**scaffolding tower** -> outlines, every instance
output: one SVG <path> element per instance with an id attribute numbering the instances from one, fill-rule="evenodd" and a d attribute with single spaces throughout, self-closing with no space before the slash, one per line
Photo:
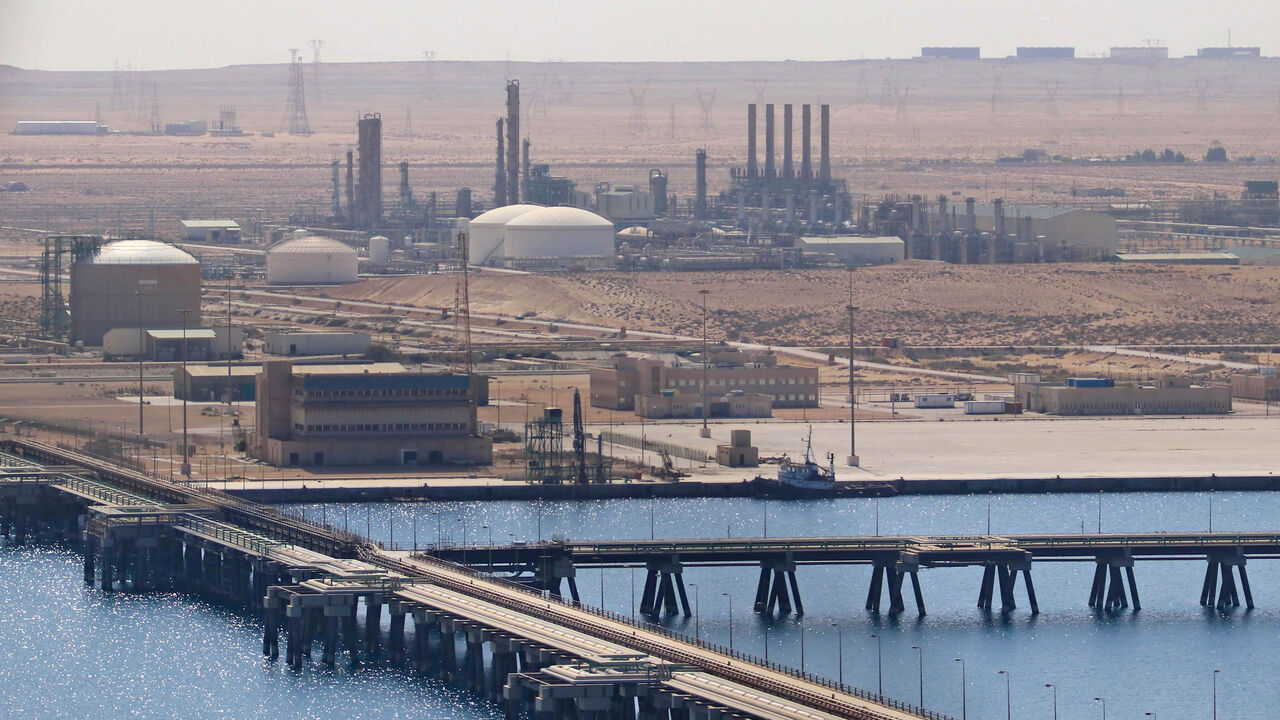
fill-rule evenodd
<path id="1" fill-rule="evenodd" d="M 564 479 L 563 446 L 563 414 L 561 408 L 544 408 L 543 418 L 527 422 L 525 426 L 526 481 L 543 484 L 560 484 Z"/>
<path id="2" fill-rule="evenodd" d="M 71 235 L 45 236 L 39 274 L 42 293 L 40 332 L 45 339 L 64 341 L 68 340 L 70 329 L 70 313 L 62 291 L 62 281 L 64 273 L 63 255 L 71 255 L 71 262 L 65 265 L 66 271 L 70 271 L 70 265 L 83 259 L 95 255 L 104 241 L 101 236 Z"/>

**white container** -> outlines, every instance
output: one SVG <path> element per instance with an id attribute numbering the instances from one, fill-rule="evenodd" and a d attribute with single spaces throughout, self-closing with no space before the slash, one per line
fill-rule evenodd
<path id="1" fill-rule="evenodd" d="M 954 396 L 949 394 L 920 394 L 915 396 L 915 407 L 932 409 L 941 408 L 954 408 Z"/>
<path id="2" fill-rule="evenodd" d="M 981 401 L 966 401 L 964 404 L 964 414 L 969 415 L 1003 414 L 1005 410 L 1005 402 L 1001 400 L 996 401 L 985 400 Z"/>
<path id="3" fill-rule="evenodd" d="M 377 264 L 385 264 L 389 262 L 390 258 L 390 239 L 384 236 L 374 236 L 369 239 L 369 262 Z"/>

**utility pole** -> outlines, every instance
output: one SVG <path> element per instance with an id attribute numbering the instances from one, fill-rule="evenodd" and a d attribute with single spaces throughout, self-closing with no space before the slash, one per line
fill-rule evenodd
<path id="1" fill-rule="evenodd" d="M 850 453 L 847 459 L 848 465 L 852 467 L 859 467 L 859 460 L 856 450 L 856 433 L 855 428 L 856 402 L 854 376 L 854 314 L 856 309 L 853 304 L 853 268 L 849 269 L 849 301 L 846 308 L 848 316 L 849 368 L 849 380 L 848 384 L 850 404 Z"/>
<path id="2" fill-rule="evenodd" d="M 188 395 L 184 388 L 182 408 L 183 410 L 182 461 L 179 472 L 190 480 L 191 470 L 189 459 L 190 455 L 188 443 L 188 419 L 187 415 Z M 182 309 L 183 322 L 182 333 L 182 376 L 187 378 L 187 363 L 188 355 L 187 336 L 188 316 L 191 309 Z"/>
<path id="3" fill-rule="evenodd" d="M 709 411 L 707 392 L 708 370 L 709 359 L 707 353 L 707 302 L 708 290 L 704 289 L 699 291 L 702 301 L 702 381 L 701 385 L 702 407 L 702 427 L 700 433 L 701 438 L 710 438 L 710 432 L 707 422 Z"/>

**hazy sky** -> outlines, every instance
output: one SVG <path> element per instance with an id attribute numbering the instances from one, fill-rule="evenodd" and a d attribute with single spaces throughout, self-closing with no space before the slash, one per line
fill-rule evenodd
<path id="1" fill-rule="evenodd" d="M 1264 54 L 1280 55 L 1280 4 L 1273 0 L 985 0 L 874 0 L 509 0 L 364 0 L 359 2 L 275 0 L 0 0 L 0 63 L 28 68 L 109 70 L 118 62 L 149 70 L 288 61 L 288 47 L 302 48 L 310 60 L 312 39 L 323 39 L 322 61 L 420 60 L 428 49 L 440 60 L 621 61 L 702 60 L 820 60 L 917 56 L 922 45 L 980 45 L 984 57 L 1004 57 L 1020 45 L 1075 45 L 1078 57 L 1104 53 L 1111 45 L 1142 45 L 1155 39 L 1170 47 L 1171 56 L 1190 54 L 1202 46 L 1230 44 L 1261 46 Z"/>

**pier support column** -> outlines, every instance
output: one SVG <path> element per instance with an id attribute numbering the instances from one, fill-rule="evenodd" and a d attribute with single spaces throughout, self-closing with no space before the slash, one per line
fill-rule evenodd
<path id="1" fill-rule="evenodd" d="M 262 597 L 264 634 L 263 641 L 263 655 L 273 660 L 279 659 L 279 626 L 281 611 L 281 601 L 273 595 Z"/>
<path id="2" fill-rule="evenodd" d="M 381 631 L 381 621 L 382 597 L 375 595 L 370 595 L 365 597 L 365 628 L 364 649 L 366 654 L 371 657 L 377 652 Z"/>
<path id="3" fill-rule="evenodd" d="M 992 600 L 996 575 L 996 566 L 993 564 L 987 564 L 983 566 L 983 576 L 981 581 L 977 608 L 985 610 L 990 610 L 992 606 Z"/>
<path id="4" fill-rule="evenodd" d="M 412 666 L 415 671 L 423 673 L 428 671 L 429 646 L 429 634 L 431 630 L 431 624 L 428 620 L 428 614 L 426 610 L 416 607 L 413 611 L 414 629 L 414 634 L 412 654 Z"/>
<path id="5" fill-rule="evenodd" d="M 760 571 L 753 607 L 754 611 L 758 613 L 763 613 L 767 606 L 770 575 L 769 569 L 762 564 Z"/>
<path id="6" fill-rule="evenodd" d="M 98 543 L 96 538 L 92 536 L 86 536 L 83 572 L 84 581 L 86 585 L 92 586 L 94 581 L 95 573 L 95 562 L 98 551 Z"/>
<path id="7" fill-rule="evenodd" d="M 865 605 L 865 609 L 878 614 L 880 609 L 883 578 L 886 568 L 881 562 L 875 562 L 873 569 Z"/>
<path id="8" fill-rule="evenodd" d="M 397 664 L 402 663 L 405 658 L 405 628 L 406 612 L 403 601 L 391 600 L 386 604 L 390 617 L 390 632 L 388 648 L 391 661 Z"/>
<path id="9" fill-rule="evenodd" d="M 288 666 L 295 671 L 300 671 L 302 668 L 304 624 L 304 609 L 295 598 L 286 608 L 287 633 L 286 637 L 287 645 L 286 649 Z"/>
<path id="10" fill-rule="evenodd" d="M 360 639 L 357 624 L 357 613 L 358 609 L 355 596 L 346 596 L 345 612 L 342 617 L 346 639 L 346 645 L 350 651 L 350 666 L 354 669 L 360 665 Z"/>

